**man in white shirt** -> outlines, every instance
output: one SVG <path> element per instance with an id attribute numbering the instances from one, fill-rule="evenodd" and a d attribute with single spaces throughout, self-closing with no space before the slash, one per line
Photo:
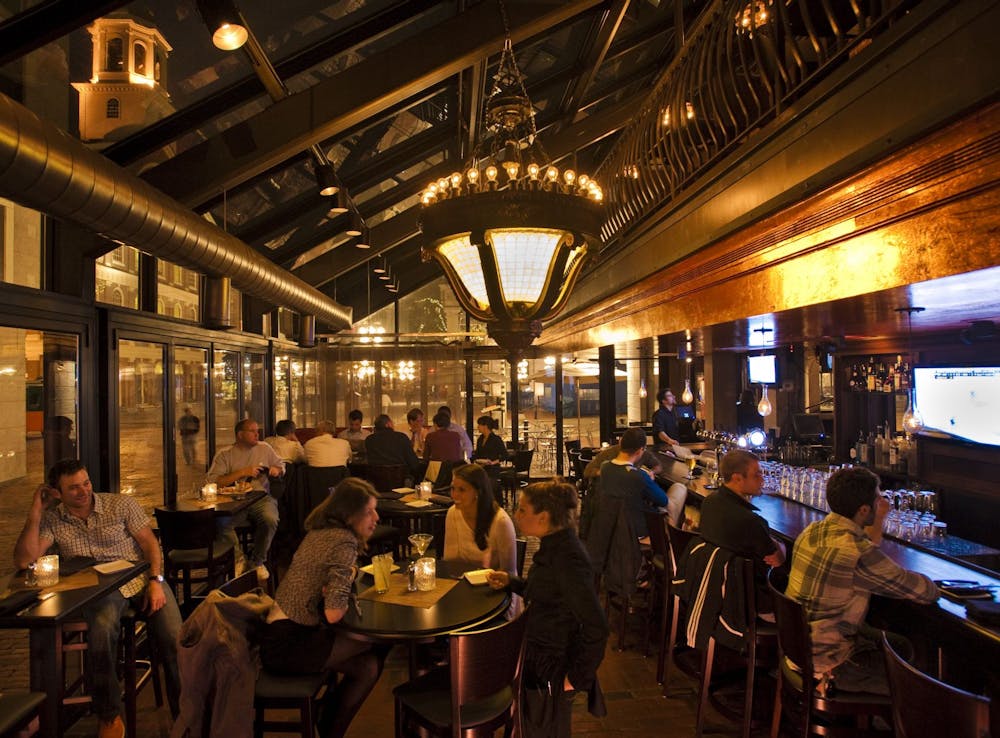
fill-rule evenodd
<path id="1" fill-rule="evenodd" d="M 296 435 L 296 427 L 293 421 L 287 419 L 277 422 L 275 429 L 275 435 L 265 438 L 263 442 L 271 446 L 282 460 L 287 463 L 295 463 L 304 462 L 306 459 L 304 450 Z"/>
<path id="2" fill-rule="evenodd" d="M 363 463 L 366 461 L 365 440 L 371 433 L 362 427 L 363 415 L 359 409 L 353 409 L 348 416 L 349 424 L 347 429 L 343 430 L 337 437 L 349 442 L 352 454 L 352 459 L 357 462 Z"/>
<path id="3" fill-rule="evenodd" d="M 331 421 L 325 420 L 319 422 L 316 427 L 317 435 L 306 442 L 304 449 L 307 463 L 311 467 L 334 467 L 341 466 L 346 467 L 352 457 L 352 448 L 350 443 L 342 438 L 332 436 L 337 427 Z"/>

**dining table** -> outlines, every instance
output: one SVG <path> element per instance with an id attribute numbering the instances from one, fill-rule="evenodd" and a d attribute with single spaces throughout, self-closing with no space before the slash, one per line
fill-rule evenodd
<path id="1" fill-rule="evenodd" d="M 68 726 L 63 724 L 62 706 L 65 688 L 63 670 L 63 625 L 81 619 L 83 609 L 147 570 L 149 566 L 148 562 L 121 562 L 121 569 L 103 573 L 90 566 L 80 569 L 79 574 L 93 573 L 88 579 L 97 583 L 64 590 L 57 585 L 50 589 L 42 589 L 40 593 L 43 598 L 15 613 L 0 616 L 0 629 L 27 629 L 29 636 L 29 690 L 46 693 L 47 698 L 41 706 L 38 737 L 43 738 L 56 738 L 63 735 Z M 19 581 L 12 579 L 10 589 L 24 589 Z"/>
<path id="2" fill-rule="evenodd" d="M 221 488 L 214 500 L 208 500 L 201 498 L 179 498 L 173 503 L 162 505 L 163 509 L 174 511 L 193 511 L 213 509 L 218 517 L 233 516 L 247 509 L 269 493 L 263 490 L 252 490 L 240 492 L 233 488 Z"/>
<path id="3" fill-rule="evenodd" d="M 336 627 L 351 637 L 372 642 L 408 645 L 410 652 L 410 677 L 417 675 L 416 645 L 431 642 L 436 638 L 483 625 L 506 611 L 510 602 L 510 594 L 504 590 L 494 590 L 487 584 L 472 585 L 463 574 L 478 568 L 465 562 L 436 560 L 436 579 L 448 590 L 429 607 L 421 605 L 419 592 L 412 593 L 415 604 L 402 604 L 407 596 L 400 593 L 409 561 L 398 561 L 399 570 L 391 575 L 389 593 L 383 597 L 373 592 L 374 580 L 372 574 L 362 573 L 355 582 L 351 605 Z"/>

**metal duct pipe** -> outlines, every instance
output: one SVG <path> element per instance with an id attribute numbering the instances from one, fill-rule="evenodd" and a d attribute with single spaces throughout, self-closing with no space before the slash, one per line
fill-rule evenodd
<path id="1" fill-rule="evenodd" d="M 212 277 L 228 277 L 236 288 L 257 298 L 310 315 L 338 330 L 351 327 L 352 311 L 281 268 L 243 242 L 215 226 L 144 181 L 90 149 L 8 97 L 0 93 L 0 193 L 10 200 L 75 224 L 113 240 L 135 246 L 148 253 Z"/>

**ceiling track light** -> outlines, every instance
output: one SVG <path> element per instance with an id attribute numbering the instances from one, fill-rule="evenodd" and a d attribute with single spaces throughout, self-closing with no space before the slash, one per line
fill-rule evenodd
<path id="1" fill-rule="evenodd" d="M 387 284 L 386 287 L 387 290 L 392 293 L 398 293 L 399 287 L 398 281 L 394 278 L 393 281 Z"/>
<path id="2" fill-rule="evenodd" d="M 372 270 L 374 274 L 382 274 L 386 272 L 387 265 L 385 257 L 381 257 L 375 264 Z"/>
<path id="3" fill-rule="evenodd" d="M 392 279 L 391 271 L 388 266 L 387 266 L 384 272 L 378 275 L 378 279 L 383 280 L 381 281 L 391 282 L 393 278 Z"/>
<path id="4" fill-rule="evenodd" d="M 335 217 L 348 212 L 352 209 L 352 204 L 348 193 L 345 187 L 341 185 L 328 212 L 328 216 Z"/>
<path id="5" fill-rule="evenodd" d="M 357 237 L 362 235 L 366 226 L 364 219 L 357 210 L 352 210 L 349 215 L 348 223 L 344 231 L 344 234 L 350 237 Z"/>
<path id="6" fill-rule="evenodd" d="M 354 244 L 355 248 L 366 250 L 371 248 L 370 233 L 370 229 L 366 227 L 361 235 L 357 239 Z"/>
<path id="7" fill-rule="evenodd" d="M 244 18 L 232 0 L 198 0 L 197 7 L 212 35 L 213 44 L 221 50 L 230 51 L 239 49 L 247 42 L 249 35 Z"/>
<path id="8" fill-rule="evenodd" d="M 314 165 L 319 194 L 324 197 L 331 197 L 337 194 L 340 190 L 340 185 L 334 168 L 332 164 L 328 162 L 316 162 Z"/>

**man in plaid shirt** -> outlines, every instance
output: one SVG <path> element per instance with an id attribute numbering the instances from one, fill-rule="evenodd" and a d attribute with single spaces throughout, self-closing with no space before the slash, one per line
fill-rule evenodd
<path id="1" fill-rule="evenodd" d="M 827 483 L 827 498 L 831 512 L 824 520 L 809 525 L 796 540 L 786 595 L 804 604 L 811 627 L 814 669 L 824 685 L 832 682 L 838 690 L 889 695 L 883 658 L 879 647 L 881 632 L 863 622 L 868 610 L 870 595 L 875 594 L 929 604 L 938 598 L 937 586 L 924 575 L 903 569 L 880 550 L 883 523 L 890 505 L 879 493 L 879 478 L 867 469 L 856 467 L 836 471 Z M 903 653 L 910 652 L 909 644 L 901 637 L 890 634 L 890 640 L 898 639 Z"/>

